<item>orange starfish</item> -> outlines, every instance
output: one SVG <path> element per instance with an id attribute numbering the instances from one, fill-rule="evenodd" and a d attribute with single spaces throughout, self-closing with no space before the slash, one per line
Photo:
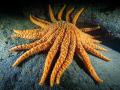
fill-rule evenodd
<path id="1" fill-rule="evenodd" d="M 15 34 L 11 36 L 14 37 L 18 37 L 26 39 L 36 39 L 36 41 L 32 43 L 28 44 L 21 45 L 11 48 L 12 51 L 27 50 L 24 54 L 20 56 L 12 66 L 15 67 L 31 55 L 45 50 L 49 50 L 48 54 L 46 58 L 43 73 L 41 79 L 39 83 L 40 85 L 44 85 L 52 64 L 54 58 L 59 50 L 60 50 L 60 54 L 53 68 L 50 78 L 50 85 L 53 86 L 54 84 L 58 84 L 60 83 L 60 79 L 63 73 L 68 67 L 71 64 L 75 53 L 81 56 L 83 62 L 85 66 L 95 81 L 99 83 L 104 81 L 100 79 L 92 65 L 89 57 L 86 51 L 87 51 L 100 58 L 106 61 L 110 61 L 110 59 L 101 54 L 98 50 L 107 51 L 107 50 L 100 46 L 99 43 L 101 43 L 101 41 L 95 39 L 95 36 L 94 36 L 87 34 L 87 32 L 91 32 L 95 30 L 100 28 L 99 26 L 94 28 L 82 28 L 80 29 L 75 25 L 77 20 L 79 16 L 83 12 L 84 8 L 80 9 L 75 15 L 73 18 L 72 23 L 70 23 L 70 14 L 73 12 L 74 8 L 71 8 L 66 14 L 66 21 L 64 21 L 61 19 L 62 15 L 63 12 L 66 6 L 67 5 L 64 5 L 58 14 L 58 20 L 55 19 L 53 12 L 49 4 L 49 10 L 50 18 L 52 22 L 49 22 L 35 17 L 30 15 L 30 20 L 35 24 L 41 27 L 37 29 L 27 30 L 14 30 Z"/>

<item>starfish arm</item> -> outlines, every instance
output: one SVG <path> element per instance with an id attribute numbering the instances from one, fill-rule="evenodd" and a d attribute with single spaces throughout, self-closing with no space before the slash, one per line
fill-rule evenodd
<path id="1" fill-rule="evenodd" d="M 95 48 L 95 49 L 107 52 L 108 50 L 100 46 L 95 44 L 91 44 L 91 47 Z"/>
<path id="2" fill-rule="evenodd" d="M 70 22 L 70 14 L 73 12 L 74 8 L 71 8 L 71 9 L 67 11 L 66 16 L 66 21 Z"/>
<path id="3" fill-rule="evenodd" d="M 81 34 L 80 37 L 81 39 L 82 37 L 82 40 L 86 41 L 86 42 L 99 44 L 103 42 L 101 41 L 96 39 L 90 38 Z"/>
<path id="4" fill-rule="evenodd" d="M 76 38 L 74 32 L 75 31 L 71 31 L 70 43 L 69 48 L 66 59 L 65 60 L 62 65 L 57 74 L 56 79 L 56 84 L 59 84 L 60 83 L 60 79 L 63 73 L 68 67 L 72 62 L 73 60 L 75 50 L 76 44 Z"/>
<path id="5" fill-rule="evenodd" d="M 83 36 L 83 37 L 87 37 L 87 38 L 94 39 L 95 40 L 96 38 L 100 38 L 101 36 L 97 35 L 95 36 L 95 35 L 90 35 L 86 33 L 87 31 L 85 32 L 85 31 L 82 31 L 83 29 L 82 28 L 77 30 L 79 30 L 79 32 L 81 34 L 81 36 Z M 96 40 L 97 42 L 101 42 L 102 41 Z M 86 30 L 90 28 L 86 28 Z M 89 30 L 88 30 L 89 33 Z M 85 28 L 84 29 L 85 29 Z"/>
<path id="6" fill-rule="evenodd" d="M 30 14 L 30 20 L 35 24 L 41 27 L 42 28 L 47 28 L 50 24 L 50 23 L 44 20 L 38 18 L 34 16 L 31 16 Z"/>
<path id="7" fill-rule="evenodd" d="M 46 25 L 50 25 L 52 23 L 45 20 L 38 18 L 34 16 L 30 15 L 30 17 L 34 19 L 35 20 L 37 21 L 35 22 L 40 22 L 46 24 Z M 34 23 L 34 22 L 33 21 L 33 23 Z"/>
<path id="8" fill-rule="evenodd" d="M 84 65 L 85 65 L 88 70 L 90 74 L 96 82 L 101 83 L 99 82 L 103 82 L 104 81 L 100 79 L 92 65 L 90 59 L 82 45 L 80 41 L 82 39 L 80 38 L 79 37 L 79 33 L 78 35 L 76 31 L 77 42 L 77 46 L 76 50 L 77 54 L 81 56 L 83 60 Z"/>
<path id="9" fill-rule="evenodd" d="M 77 21 L 79 16 L 80 16 L 84 9 L 85 8 L 83 8 L 79 10 L 75 15 L 72 22 L 74 24 L 76 24 Z"/>
<path id="10" fill-rule="evenodd" d="M 38 29 L 35 29 L 31 30 L 14 30 L 15 34 L 14 34 L 10 37 L 14 38 L 19 37 L 19 38 L 30 39 L 39 39 L 44 36 L 47 32 L 49 30 Z M 42 30 L 44 31 L 41 31 Z"/>
<path id="11" fill-rule="evenodd" d="M 62 15 L 64 10 L 66 6 L 65 4 L 61 9 L 58 14 L 58 20 L 61 20 Z"/>
<path id="12" fill-rule="evenodd" d="M 41 43 L 43 42 L 40 40 L 37 41 L 29 44 L 27 44 L 19 45 L 11 48 L 10 51 L 14 51 L 27 50 L 36 46 Z"/>
<path id="13" fill-rule="evenodd" d="M 81 29 L 78 29 L 78 33 L 82 34 L 80 35 L 84 37 L 84 36 L 88 38 L 94 38 L 94 36 L 88 34 L 81 31 Z"/>
<path id="14" fill-rule="evenodd" d="M 97 57 L 98 57 L 106 61 L 110 61 L 110 59 L 106 57 L 93 48 L 87 45 L 88 44 L 83 44 L 83 47 L 88 51 Z"/>
<path id="15" fill-rule="evenodd" d="M 78 55 L 79 57 L 79 55 L 83 58 L 83 62 L 86 68 L 89 72 L 90 74 L 97 83 L 100 83 L 104 81 L 102 80 L 101 80 L 99 76 L 97 74 L 93 66 L 92 65 L 88 55 L 87 54 L 85 50 L 81 52 L 77 51 L 79 52 L 76 51 Z"/>
<path id="16" fill-rule="evenodd" d="M 84 39 L 85 41 L 94 43 L 98 44 L 102 43 L 102 41 L 94 39 L 84 37 Z"/>
<path id="17" fill-rule="evenodd" d="M 39 44 L 40 44 L 46 41 L 50 41 L 51 39 L 56 37 L 58 32 L 57 28 L 54 29 L 56 30 L 51 30 L 46 33 L 41 39 L 29 44 L 25 44 L 16 46 L 10 49 L 12 51 L 25 50 L 32 48 L 38 45 Z"/>
<path id="18" fill-rule="evenodd" d="M 59 48 L 61 43 L 62 43 L 62 41 L 64 34 L 65 30 L 64 25 L 63 28 L 62 26 L 59 34 L 54 42 L 54 43 L 50 49 L 46 58 L 43 72 L 41 79 L 39 83 L 41 85 L 43 85 L 44 84 L 48 74 L 53 60 Z"/>
<path id="19" fill-rule="evenodd" d="M 49 8 L 49 12 L 50 18 L 52 22 L 55 22 L 56 20 L 54 16 L 53 11 L 50 5 L 47 7 Z"/>
<path id="20" fill-rule="evenodd" d="M 11 66 L 14 67 L 18 65 L 27 58 L 31 55 L 42 51 L 47 49 L 49 46 L 49 44 L 45 42 L 46 43 L 43 43 L 39 45 L 38 45 L 35 47 L 27 51 L 16 60 L 16 62 Z"/>
<path id="21" fill-rule="evenodd" d="M 91 47 L 95 49 L 103 51 L 107 51 L 108 50 L 104 48 L 99 45 L 95 44 L 91 42 L 89 42 L 82 40 L 83 45 L 84 44 L 87 44 Z"/>
<path id="22" fill-rule="evenodd" d="M 86 32 L 84 33 L 92 32 L 96 30 L 100 29 L 100 26 L 96 26 L 98 27 L 88 28 L 81 28 L 81 31 Z"/>
<path id="23" fill-rule="evenodd" d="M 29 57 L 29 56 L 33 54 L 38 53 L 49 48 L 52 44 L 57 36 L 59 32 L 59 30 L 55 30 L 57 31 L 52 35 L 50 37 L 46 42 L 40 43 L 34 47 L 27 51 L 21 56 L 20 56 L 12 66 L 14 67 L 18 65 L 20 63 L 25 59 Z"/>
<path id="24" fill-rule="evenodd" d="M 97 43 L 101 43 L 102 41 L 94 39 L 94 36 L 92 36 L 83 32 L 82 33 L 79 29 L 78 31 L 79 35 L 79 38 L 81 38 L 86 41 L 89 42 Z"/>
<path id="25" fill-rule="evenodd" d="M 60 51 L 60 55 L 59 58 L 58 58 L 56 63 L 52 71 L 52 73 L 50 79 L 50 86 L 52 87 L 55 81 L 55 78 L 57 77 L 55 77 L 57 73 L 63 62 L 64 62 L 67 55 L 69 45 L 70 41 L 70 30 L 68 29 L 66 29 L 65 36 L 62 43 Z"/>

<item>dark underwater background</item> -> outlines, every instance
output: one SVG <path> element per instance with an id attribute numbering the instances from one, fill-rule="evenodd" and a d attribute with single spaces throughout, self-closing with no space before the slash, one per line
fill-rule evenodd
<path id="1" fill-rule="evenodd" d="M 107 1 L 109 0 L 54 0 L 21 0 L 11 1 L 3 0 L 0 4 L 0 90 L 119 90 L 120 88 L 120 3 L 115 0 Z M 44 66 L 44 64 L 47 53 L 40 53 L 32 56 L 15 68 L 10 67 L 20 55 L 24 53 L 25 52 L 14 53 L 9 51 L 10 48 L 14 46 L 26 43 L 32 42 L 33 41 L 16 38 L 18 39 L 13 39 L 10 37 L 13 32 L 13 29 L 27 29 L 36 28 L 37 26 L 32 23 L 29 19 L 29 15 L 31 14 L 37 17 L 50 21 L 48 11 L 48 4 L 52 4 L 51 5 L 54 10 L 56 16 L 58 11 L 65 3 L 69 8 L 71 7 L 75 7 L 75 11 L 79 10 L 82 7 L 86 8 L 85 12 L 80 16 L 78 21 L 77 23 L 77 27 L 92 27 L 98 25 L 102 26 L 99 32 L 97 32 L 97 35 L 101 35 L 100 41 L 101 39 L 103 42 L 102 46 L 109 50 L 107 51 L 109 52 L 102 52 L 103 54 L 111 59 L 111 62 L 106 62 L 100 59 L 89 54 L 93 66 L 98 74 L 104 81 L 103 83 L 98 85 L 94 81 L 86 71 L 84 66 L 81 61 L 76 55 L 72 63 L 68 68 L 63 75 L 61 79 L 61 82 L 59 86 L 50 87 L 48 83 L 44 86 L 39 86 L 38 83 L 41 77 Z M 63 21 L 65 18 L 65 12 L 63 15 Z M 72 15 L 73 18 L 75 12 Z"/>

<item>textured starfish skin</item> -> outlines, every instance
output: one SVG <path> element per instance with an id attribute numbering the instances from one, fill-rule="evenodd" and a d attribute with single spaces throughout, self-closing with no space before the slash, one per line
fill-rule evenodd
<path id="1" fill-rule="evenodd" d="M 66 31 L 63 41 L 60 48 L 62 48 L 60 50 L 60 54 L 59 58 L 58 58 L 53 70 L 51 75 L 50 82 L 51 86 L 53 86 L 55 80 L 54 75 L 55 77 L 58 71 L 61 66 L 61 65 L 64 61 L 67 55 L 68 49 L 70 42 L 70 30 L 69 29 L 71 28 L 67 28 Z"/>
<path id="2" fill-rule="evenodd" d="M 71 31 L 70 36 L 71 36 L 70 39 L 70 43 L 68 52 L 66 58 L 62 64 L 61 62 L 61 69 L 60 67 L 58 74 L 57 72 L 56 81 L 55 83 L 58 84 L 60 83 L 60 79 L 63 73 L 72 62 L 75 50 L 76 44 L 76 39 L 74 31 Z"/>
<path id="3" fill-rule="evenodd" d="M 44 85 L 49 73 L 53 60 L 55 57 L 58 51 L 60 51 L 59 57 L 58 58 L 53 68 L 52 72 L 50 76 L 50 86 L 52 86 L 60 83 L 60 79 L 65 70 L 67 69 L 72 62 L 74 55 L 75 54 L 76 54 L 82 58 L 82 62 L 83 62 L 86 68 L 90 74 L 97 83 L 99 83 L 103 82 L 97 74 L 91 63 L 90 59 L 86 51 L 87 51 L 99 58 L 100 58 L 106 61 L 110 61 L 110 59 L 101 54 L 98 50 L 103 51 L 107 51 L 107 50 L 99 45 L 102 42 L 98 40 L 96 40 L 96 37 L 88 34 L 88 32 L 91 32 L 100 28 L 100 26 L 92 28 L 82 28 L 80 29 L 75 25 L 78 19 L 79 15 L 83 12 L 84 8 L 80 9 L 75 15 L 73 18 L 72 23 L 70 21 L 70 16 L 74 9 L 75 8 L 72 8 L 66 12 L 66 21 L 61 20 L 63 12 L 66 6 L 65 4 L 61 9 L 58 14 L 58 19 L 59 20 L 55 19 L 51 6 L 49 4 L 49 11 L 51 22 L 46 21 L 30 15 L 30 20 L 35 24 L 39 26 L 40 27 L 36 29 L 26 30 L 14 30 L 15 33 L 11 36 L 14 38 L 19 37 L 19 38 L 30 39 L 34 39 L 35 41 L 35 42 L 28 44 L 19 45 L 14 47 L 9 50 L 14 51 L 28 50 L 24 53 L 24 54 L 20 56 L 12 66 L 14 67 L 18 65 L 27 58 L 33 54 L 35 54 L 45 50 L 49 50 L 45 62 L 43 73 L 41 79 L 39 83 L 40 85 Z"/>
<path id="4" fill-rule="evenodd" d="M 45 65 L 42 77 L 40 83 L 39 81 L 40 85 L 43 85 L 47 77 L 47 75 L 51 66 L 52 61 L 54 58 L 59 48 L 63 38 L 65 30 L 64 26 L 63 28 L 60 28 L 61 30 L 58 36 L 54 42 L 53 46 L 51 47 L 49 51 L 45 61 Z"/>

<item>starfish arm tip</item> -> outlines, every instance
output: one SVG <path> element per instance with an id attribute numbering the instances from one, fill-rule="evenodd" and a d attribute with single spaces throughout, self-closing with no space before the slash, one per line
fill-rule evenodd
<path id="1" fill-rule="evenodd" d="M 32 14 L 31 15 L 30 13 L 29 18 L 32 22 L 34 17 Z"/>
<path id="2" fill-rule="evenodd" d="M 53 83 L 50 83 L 50 87 L 53 87 Z"/>
<path id="3" fill-rule="evenodd" d="M 101 84 L 99 83 L 103 83 L 103 80 L 100 80 L 98 83 Z"/>
<path id="4" fill-rule="evenodd" d="M 58 81 L 57 79 L 56 84 L 59 85 L 60 83 L 59 79 Z"/>
<path id="5" fill-rule="evenodd" d="M 13 29 L 14 32 L 16 29 Z"/>
<path id="6" fill-rule="evenodd" d="M 108 62 L 112 60 L 108 58 L 107 61 Z"/>
<path id="7" fill-rule="evenodd" d="M 40 86 L 43 86 L 44 84 L 42 80 L 40 80 L 39 83 Z"/>
<path id="8" fill-rule="evenodd" d="M 63 7 L 66 8 L 67 5 L 65 3 Z"/>
<path id="9" fill-rule="evenodd" d="M 30 13 L 29 17 L 31 18 L 32 16 Z"/>
<path id="10" fill-rule="evenodd" d="M 85 8 L 81 8 L 81 10 L 85 10 Z"/>
<path id="11" fill-rule="evenodd" d="M 17 34 L 13 34 L 12 36 L 11 34 L 11 39 L 15 39 L 16 35 Z"/>
<path id="12" fill-rule="evenodd" d="M 96 81 L 97 83 L 98 84 L 103 83 L 103 80 L 99 79 L 101 80 Z"/>
<path id="13" fill-rule="evenodd" d="M 40 85 L 42 86 L 43 85 L 40 81 L 39 84 Z"/>
<path id="14" fill-rule="evenodd" d="M 13 30 L 14 33 L 19 33 L 18 30 L 14 29 Z"/>
<path id="15" fill-rule="evenodd" d="M 12 67 L 16 67 L 17 66 L 15 62 L 12 66 Z"/>
<path id="16" fill-rule="evenodd" d="M 22 32 L 22 30 L 13 29 L 13 32 L 16 34 L 13 34 L 13 36 L 19 34 L 23 33 Z"/>
<path id="17" fill-rule="evenodd" d="M 100 58 L 107 62 L 111 61 L 111 59 L 107 57 L 103 56 Z"/>
<path id="18" fill-rule="evenodd" d="M 107 49 L 103 49 L 104 52 L 108 52 L 108 50 Z"/>
<path id="19" fill-rule="evenodd" d="M 97 29 L 100 29 L 101 28 L 99 24 L 97 27 Z"/>
<path id="20" fill-rule="evenodd" d="M 7 51 L 12 51 L 12 48 L 11 48 Z"/>
<path id="21" fill-rule="evenodd" d="M 8 50 L 14 52 L 15 51 L 15 47 L 13 47 Z"/>

